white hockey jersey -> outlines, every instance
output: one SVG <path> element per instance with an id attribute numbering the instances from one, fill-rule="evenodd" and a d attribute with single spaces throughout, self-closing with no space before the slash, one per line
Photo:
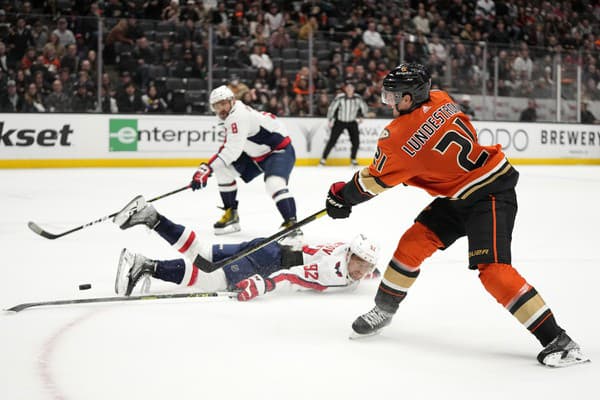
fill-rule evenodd
<path id="1" fill-rule="evenodd" d="M 271 152 L 283 148 L 289 144 L 291 140 L 285 127 L 273 114 L 260 112 L 244 104 L 240 100 L 235 102 L 229 114 L 225 120 L 219 124 L 224 126 L 226 135 L 225 142 L 219 151 L 216 156 L 220 158 L 226 165 L 231 165 L 244 152 L 251 158 L 256 161 L 260 161 L 267 157 Z"/>
<path id="2" fill-rule="evenodd" d="M 341 242 L 332 244 L 313 246 L 304 246 L 302 250 L 304 264 L 277 271 L 268 276 L 276 282 L 276 291 L 283 290 L 309 290 L 324 291 L 333 288 L 345 288 L 358 285 L 358 282 L 351 279 L 348 274 L 348 254 L 349 244 Z"/>

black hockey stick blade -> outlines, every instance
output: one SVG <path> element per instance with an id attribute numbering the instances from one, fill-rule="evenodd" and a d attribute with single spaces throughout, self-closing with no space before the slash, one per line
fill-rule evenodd
<path id="1" fill-rule="evenodd" d="M 321 210 L 286 228 L 280 231 L 279 231 L 253 246 L 246 249 L 235 255 L 212 264 L 206 265 L 201 269 L 205 272 L 211 272 L 220 268 L 230 263 L 238 260 L 250 254 L 255 252 L 287 235 L 291 232 L 309 223 L 314 221 L 323 216 L 327 215 L 326 209 Z"/>
<path id="2" fill-rule="evenodd" d="M 59 233 L 52 233 L 42 229 L 39 225 L 32 221 L 28 222 L 28 227 L 35 233 L 45 238 L 52 240 L 59 238 L 95 224 L 105 221 L 115 216 L 119 213 L 117 212 L 111 214 L 63 232 Z M 150 203 L 155 201 L 169 196 L 190 188 L 190 185 L 186 185 L 186 186 L 161 195 L 153 198 L 147 201 Z"/>
<path id="3" fill-rule="evenodd" d="M 88 298 L 78 299 L 56 300 L 34 302 L 19 304 L 3 311 L 16 313 L 28 309 L 38 307 L 57 306 L 79 304 L 104 303 L 150 300 L 184 298 L 197 298 L 220 297 L 227 297 L 231 298 L 237 296 L 237 292 L 218 291 L 214 292 L 189 292 L 165 294 L 152 294 L 132 296 L 122 296 L 108 297 Z"/>

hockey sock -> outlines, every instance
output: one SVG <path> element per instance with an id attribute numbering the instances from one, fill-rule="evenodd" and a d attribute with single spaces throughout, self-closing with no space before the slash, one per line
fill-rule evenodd
<path id="1" fill-rule="evenodd" d="M 420 273 L 420 266 L 423 261 L 434 253 L 439 248 L 444 246 L 437 236 L 423 224 L 416 222 L 412 227 L 407 230 L 401 238 L 392 259 L 383 275 L 375 300 L 376 305 L 385 311 L 395 313 L 397 310 L 401 301 L 405 298 L 408 290 L 412 285 Z"/>
<path id="2" fill-rule="evenodd" d="M 158 261 L 156 269 L 153 275 L 153 277 L 166 281 L 172 282 L 177 284 L 181 283 L 185 274 L 186 269 L 186 265 L 184 259 L 177 259 L 173 260 L 168 260 Z"/>
<path id="3" fill-rule="evenodd" d="M 562 330 L 557 324 L 551 310 L 533 287 L 529 285 L 521 275 L 509 264 L 492 263 L 478 265 L 480 279 L 486 290 L 538 339 L 544 347 L 554 339 Z"/>
<path id="4" fill-rule="evenodd" d="M 285 222 L 286 221 L 296 218 L 296 209 L 295 200 L 292 198 L 287 198 L 277 202 L 276 205 Z"/>
<path id="5" fill-rule="evenodd" d="M 159 222 L 155 229 L 156 232 L 171 245 L 174 245 L 179 239 L 182 235 L 186 227 L 176 224 L 164 216 L 159 214 Z"/>
<path id="6" fill-rule="evenodd" d="M 237 209 L 239 203 L 236 201 L 237 195 L 237 189 L 231 190 L 227 190 L 226 187 L 230 187 L 230 185 L 223 185 L 219 184 L 220 195 L 225 209 L 234 208 L 232 209 Z M 235 187 L 235 182 L 233 184 Z"/>
<path id="7" fill-rule="evenodd" d="M 271 196 L 285 222 L 296 218 L 296 206 L 295 201 L 287 186 L 287 180 L 282 177 L 274 175 L 272 175 L 265 178 L 265 182 L 267 193 Z"/>

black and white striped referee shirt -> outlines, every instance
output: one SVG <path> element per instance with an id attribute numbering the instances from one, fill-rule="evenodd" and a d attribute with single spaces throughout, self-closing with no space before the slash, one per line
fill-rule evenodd
<path id="1" fill-rule="evenodd" d="M 356 93 L 350 98 L 346 94 L 342 93 L 337 95 L 329 107 L 327 114 L 327 119 L 330 121 L 334 119 L 344 122 L 352 122 L 356 120 L 359 110 L 364 118 L 367 115 L 368 107 L 364 100 Z"/>

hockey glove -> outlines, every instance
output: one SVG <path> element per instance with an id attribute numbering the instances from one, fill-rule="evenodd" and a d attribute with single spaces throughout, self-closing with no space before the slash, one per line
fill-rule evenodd
<path id="1" fill-rule="evenodd" d="M 213 170 L 211 166 L 205 163 L 201 163 L 197 170 L 194 174 L 190 185 L 193 191 L 203 188 L 207 185 L 208 178 L 212 175 Z"/>
<path id="2" fill-rule="evenodd" d="M 256 274 L 237 283 L 236 286 L 240 291 L 237 296 L 238 301 L 248 301 L 258 296 L 266 293 L 272 291 L 275 287 L 275 283 L 272 279 L 264 278 L 257 274 Z"/>
<path id="3" fill-rule="evenodd" d="M 344 182 L 337 182 L 332 184 L 329 190 L 326 201 L 326 209 L 327 213 L 330 217 L 335 219 L 348 218 L 351 212 L 351 205 L 347 204 L 341 194 L 342 189 L 344 188 L 345 184 Z"/>

